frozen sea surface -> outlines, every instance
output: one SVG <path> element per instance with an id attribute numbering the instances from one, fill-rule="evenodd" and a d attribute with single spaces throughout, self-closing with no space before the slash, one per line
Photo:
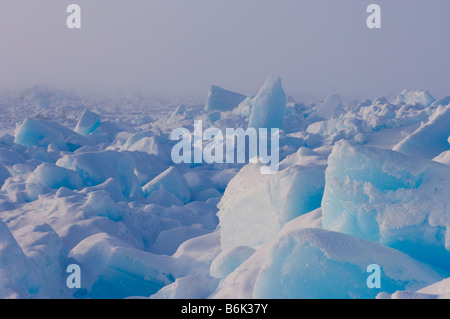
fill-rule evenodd
<path id="1" fill-rule="evenodd" d="M 118 94 L 104 97 L 84 96 L 40 86 L 16 92 L 1 92 L 0 98 L 0 298 L 429 298 L 448 298 L 450 294 L 450 202 L 448 197 L 450 173 L 450 97 L 434 97 L 428 90 L 405 90 L 392 99 L 384 97 L 352 103 L 332 94 L 313 102 L 286 96 L 280 77 L 267 78 L 260 91 L 249 97 L 214 85 L 200 98 L 156 98 L 135 94 Z M 175 128 L 185 128 L 193 133 L 195 120 L 202 120 L 204 129 L 214 127 L 224 132 L 228 128 L 279 128 L 279 165 L 276 173 L 262 176 L 259 163 L 218 163 L 174 164 L 170 152 L 177 142 L 169 138 Z M 81 267 L 81 288 L 68 288 L 66 267 L 73 263 Z M 367 286 L 367 266 L 379 264 L 381 287 L 372 289 Z"/>

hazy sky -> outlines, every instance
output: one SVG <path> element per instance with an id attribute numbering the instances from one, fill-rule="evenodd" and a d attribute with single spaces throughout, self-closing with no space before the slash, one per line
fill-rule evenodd
<path id="1" fill-rule="evenodd" d="M 51 85 L 59 88 L 113 90 L 139 90 L 149 94 L 180 95 L 206 95 L 210 85 L 214 84 L 249 95 L 255 94 L 269 75 L 281 75 L 286 92 L 294 95 L 335 93 L 346 96 L 365 96 L 369 98 L 399 93 L 403 88 L 428 89 L 436 98 L 450 94 L 450 0 L 306 0 L 71 0 L 0 0 L 0 89 L 25 88 L 37 84 Z M 80 4 L 82 11 L 82 29 L 70 31 L 66 26 L 66 6 L 71 3 Z M 366 7 L 371 3 L 380 4 L 382 11 L 382 29 L 368 30 Z"/>

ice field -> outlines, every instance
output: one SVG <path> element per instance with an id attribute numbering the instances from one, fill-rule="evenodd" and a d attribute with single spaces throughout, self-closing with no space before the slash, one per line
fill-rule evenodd
<path id="1" fill-rule="evenodd" d="M 0 100 L 0 298 L 381 298 L 450 298 L 450 97 L 434 96 L 428 90 L 405 90 L 393 98 L 380 97 L 373 100 L 346 101 L 333 93 L 316 101 L 291 97 L 283 90 L 283 80 L 275 76 L 262 80 L 260 91 L 249 97 L 215 85 L 201 98 L 157 99 L 136 94 L 105 97 L 84 96 L 39 86 L 20 91 L 1 92 Z M 175 128 L 185 128 L 193 133 L 195 121 L 203 122 L 203 130 L 213 127 L 225 132 L 227 128 L 279 128 L 279 164 L 274 174 L 261 174 L 262 163 L 195 163 L 173 163 L 171 151 L 178 142 L 169 137 Z M 368 288 L 366 268 L 373 263 L 381 267 L 381 288 Z M 67 266 L 77 264 L 81 271 L 81 288 L 69 288 Z"/>

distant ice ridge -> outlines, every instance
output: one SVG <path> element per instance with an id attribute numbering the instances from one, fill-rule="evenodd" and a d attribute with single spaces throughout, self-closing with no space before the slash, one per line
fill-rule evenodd
<path id="1" fill-rule="evenodd" d="M 223 89 L 218 86 L 211 86 L 206 102 L 205 111 L 230 111 L 236 108 L 246 97 L 243 95 Z"/>
<path id="2" fill-rule="evenodd" d="M 426 107 L 432 105 L 435 100 L 431 95 L 429 91 L 425 90 L 405 90 L 397 97 L 395 102 L 398 104 L 402 103 L 405 104 L 414 105 L 418 104 L 422 105 Z"/>

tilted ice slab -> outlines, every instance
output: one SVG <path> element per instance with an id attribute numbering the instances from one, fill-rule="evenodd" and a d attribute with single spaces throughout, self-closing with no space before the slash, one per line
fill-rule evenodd
<path id="1" fill-rule="evenodd" d="M 205 107 L 205 111 L 230 111 L 237 107 L 246 97 L 246 96 L 233 92 L 224 89 L 218 86 L 213 85 L 210 89 L 206 103 Z"/>
<path id="2" fill-rule="evenodd" d="M 93 112 L 92 112 L 86 108 L 84 111 L 75 128 L 75 132 L 76 132 L 82 135 L 87 135 L 93 132 L 101 123 L 101 119 L 99 115 Z"/>
<path id="3" fill-rule="evenodd" d="M 324 228 L 379 242 L 407 253 L 419 260 L 450 270 L 450 196 L 450 167 L 436 162 L 411 157 L 389 150 L 352 146 L 347 141 L 341 141 L 335 145 L 329 159 L 326 174 L 326 184 L 322 204 Z"/>
<path id="4" fill-rule="evenodd" d="M 221 242 L 224 250 L 239 246 L 245 246 L 256 248 L 273 238 L 284 224 L 298 216 L 320 207 L 324 186 L 324 173 L 325 167 L 319 156 L 312 151 L 302 148 L 296 153 L 286 158 L 280 165 L 280 171 L 272 175 L 261 175 L 259 164 L 249 164 L 243 167 L 239 173 L 230 181 L 218 206 L 220 210 L 218 214 L 220 220 Z"/>
<path id="5" fill-rule="evenodd" d="M 68 138 L 74 135 L 78 135 L 77 133 L 57 123 L 48 121 L 30 118 L 26 118 L 23 123 L 16 128 L 14 142 L 16 143 L 30 148 L 34 146 L 46 147 L 51 143 L 61 150 L 68 150 L 68 146 L 65 141 Z"/>
<path id="6" fill-rule="evenodd" d="M 407 137 L 394 147 L 395 150 L 408 155 L 416 156 L 431 159 L 437 156 L 441 153 L 450 149 L 450 145 L 447 140 L 450 135 L 450 105 L 446 106 L 439 106 L 426 124 L 422 124 L 417 130 Z"/>
<path id="7" fill-rule="evenodd" d="M 253 98 L 250 118 L 248 127 L 252 127 L 256 129 L 263 128 L 277 128 L 282 129 L 284 126 L 284 119 L 286 104 L 286 95 L 282 88 L 281 78 L 272 76 L 265 83 L 257 95 Z"/>

